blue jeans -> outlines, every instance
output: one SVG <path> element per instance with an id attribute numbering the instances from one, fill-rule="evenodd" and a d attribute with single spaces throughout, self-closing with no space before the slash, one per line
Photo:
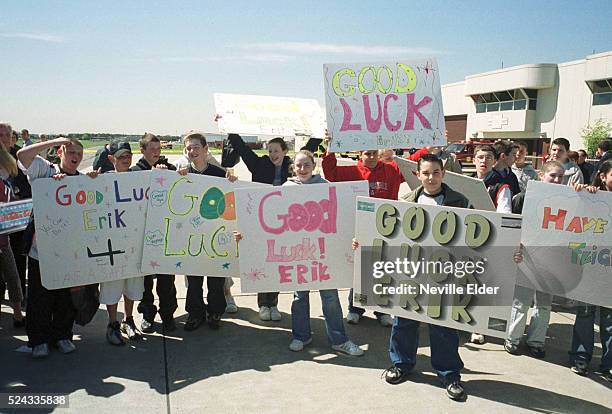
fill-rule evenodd
<path id="1" fill-rule="evenodd" d="M 366 310 L 364 308 L 358 307 L 353 306 L 353 288 L 351 288 L 349 292 L 348 302 L 349 302 L 348 308 L 348 312 L 351 313 L 357 313 L 360 317 L 364 314 Z M 377 318 L 384 314 L 383 313 L 376 311 L 374 313 Z"/>
<path id="2" fill-rule="evenodd" d="M 435 325 L 428 325 L 429 331 L 431 354 L 431 365 L 444 385 L 460 380 L 460 371 L 464 366 L 458 352 L 459 342 L 459 336 L 457 331 L 453 329 Z M 420 322 L 395 316 L 391 332 L 389 353 L 392 363 L 403 371 L 409 372 L 415 367 L 419 339 L 419 329 Z"/>
<path id="3" fill-rule="evenodd" d="M 599 324 L 602 347 L 602 356 L 600 366 L 602 370 L 608 370 L 612 369 L 612 309 L 604 307 L 587 304 L 583 304 L 576 308 L 576 317 L 573 329 L 573 335 L 570 353 L 570 363 L 581 361 L 589 364 L 592 358 L 594 346 L 594 332 L 595 314 L 598 307 L 600 314 Z"/>
<path id="4" fill-rule="evenodd" d="M 339 345 L 345 343 L 348 339 L 346 335 L 342 319 L 343 317 L 337 289 L 319 290 L 322 303 L 322 308 L 324 316 L 328 338 L 332 345 Z M 294 293 L 294 298 L 291 309 L 292 319 L 292 330 L 293 338 L 305 342 L 311 338 L 309 295 L 310 291 L 299 291 Z"/>

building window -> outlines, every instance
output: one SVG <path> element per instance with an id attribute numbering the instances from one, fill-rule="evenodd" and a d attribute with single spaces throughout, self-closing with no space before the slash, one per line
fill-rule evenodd
<path id="1" fill-rule="evenodd" d="M 537 106 L 537 89 L 516 89 L 512 90 L 499 91 L 477 95 L 471 95 L 475 103 L 476 113 L 518 110 L 535 110 Z"/>
<path id="2" fill-rule="evenodd" d="M 587 83 L 593 94 L 593 98 L 592 103 L 593 106 L 602 105 L 608 105 L 612 104 L 612 78 L 594 81 L 588 81 Z"/>

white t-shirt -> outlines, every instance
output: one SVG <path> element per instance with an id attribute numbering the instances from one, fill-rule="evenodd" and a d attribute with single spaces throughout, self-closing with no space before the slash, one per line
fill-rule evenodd
<path id="1" fill-rule="evenodd" d="M 26 174 L 30 183 L 39 178 L 49 178 L 61 172 L 59 166 L 51 163 L 40 156 L 36 156 L 29 167 L 27 169 L 20 161 L 18 164 L 19 168 Z M 36 236 L 35 235 L 28 256 L 37 260 L 39 259 L 36 240 Z"/>

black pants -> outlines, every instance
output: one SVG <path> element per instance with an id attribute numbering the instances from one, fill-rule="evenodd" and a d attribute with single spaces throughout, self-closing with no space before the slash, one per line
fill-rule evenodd
<path id="1" fill-rule="evenodd" d="M 153 322 L 158 311 L 154 303 L 153 288 L 153 279 L 157 278 L 156 290 L 159 300 L 159 313 L 162 321 L 171 320 L 178 306 L 177 301 L 177 292 L 175 286 L 175 275 L 157 274 L 159 275 L 148 275 L 144 277 L 144 290 L 142 299 L 137 308 L 138 312 L 143 314 L 143 318 L 150 322 Z"/>
<path id="2" fill-rule="evenodd" d="M 45 343 L 54 343 L 59 340 L 66 339 L 72 340 L 72 331 L 75 315 L 75 310 L 73 306 L 69 288 L 49 290 L 42 286 L 39 264 L 38 260 L 28 258 L 28 298 L 26 318 L 26 328 L 29 344 L 32 347 Z"/>
<path id="3" fill-rule="evenodd" d="M 24 243 L 23 236 L 25 232 L 21 230 L 20 232 L 12 233 L 10 235 L 10 242 L 16 264 L 21 283 L 22 291 L 25 296 L 26 292 L 26 268 L 27 252 L 24 252 Z"/>
<path id="4" fill-rule="evenodd" d="M 210 315 L 221 315 L 225 312 L 226 302 L 224 292 L 225 277 L 206 277 L 208 290 L 207 295 L 207 304 L 204 303 L 203 296 L 203 276 L 187 276 L 188 284 L 186 302 L 186 312 L 197 316 L 202 315 L 206 312 Z"/>
<path id="5" fill-rule="evenodd" d="M 278 303 L 279 292 L 261 292 L 257 294 L 257 300 L 259 309 L 260 308 L 264 306 L 267 307 L 275 307 L 279 304 Z"/>

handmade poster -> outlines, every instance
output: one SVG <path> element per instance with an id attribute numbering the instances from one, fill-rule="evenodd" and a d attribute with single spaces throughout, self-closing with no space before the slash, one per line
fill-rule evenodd
<path id="1" fill-rule="evenodd" d="M 219 132 L 224 134 L 231 133 L 262 135 L 289 136 L 299 135 L 323 138 L 324 134 L 324 122 L 323 113 L 317 100 L 285 97 L 226 94 L 216 93 L 214 96 Z"/>
<path id="2" fill-rule="evenodd" d="M 357 197 L 356 237 L 360 245 L 355 254 L 354 300 L 356 305 L 409 319 L 497 337 L 504 337 L 508 327 L 516 279 L 517 266 L 513 259 L 514 252 L 518 249 L 521 230 L 521 217 L 516 215 L 403 202 L 362 197 Z"/>
<path id="3" fill-rule="evenodd" d="M 0 204 L 0 234 L 7 234 L 17 232 L 25 229 L 29 222 L 32 210 L 32 199 L 26 199 Z"/>
<path id="4" fill-rule="evenodd" d="M 353 260 L 352 243 L 355 214 L 355 197 L 368 194 L 368 181 L 354 181 L 338 183 L 283 186 L 266 189 L 240 189 L 236 191 L 238 227 L 243 237 L 240 243 L 240 272 L 242 292 L 258 292 L 291 291 L 352 287 Z"/>
<path id="5" fill-rule="evenodd" d="M 149 171 L 142 172 L 110 173 L 93 178 L 83 175 L 65 178 L 59 181 L 51 179 L 38 179 L 32 184 L 36 235 L 42 283 L 47 289 L 54 289 L 129 278 L 144 275 L 140 270 L 145 218 L 147 207 L 146 202 L 149 196 Z"/>
<path id="6" fill-rule="evenodd" d="M 150 196 L 143 243 L 142 270 L 151 273 L 233 277 L 239 277 L 238 264 L 238 249 L 232 233 L 236 228 L 235 189 L 243 187 L 271 187 L 266 184 L 238 181 L 231 183 L 229 179 L 195 174 L 179 175 L 176 171 L 152 170 L 150 180 Z"/>
<path id="7" fill-rule="evenodd" d="M 433 145 L 445 145 L 446 139 L 438 66 L 434 58 L 415 60 L 404 60 L 392 62 L 334 64 L 324 64 L 327 128 L 331 137 L 329 149 L 334 152 L 391 148 L 417 148 Z"/>
<path id="8" fill-rule="evenodd" d="M 479 179 L 448 171 L 446 171 L 443 181 L 454 190 L 464 195 L 472 204 L 476 210 L 495 211 L 495 207 L 487 191 L 483 181 Z M 398 157 L 395 157 L 394 159 L 411 190 L 415 189 L 421 185 L 421 183 L 416 175 L 417 169 L 417 162 Z"/>
<path id="9" fill-rule="evenodd" d="M 585 190 L 578 192 L 567 186 L 539 182 L 530 180 L 527 187 L 523 210 L 523 228 L 522 239 L 524 259 L 519 268 L 518 284 L 559 296 L 595 305 L 612 307 L 612 193 L 603 191 L 592 194 Z"/>

